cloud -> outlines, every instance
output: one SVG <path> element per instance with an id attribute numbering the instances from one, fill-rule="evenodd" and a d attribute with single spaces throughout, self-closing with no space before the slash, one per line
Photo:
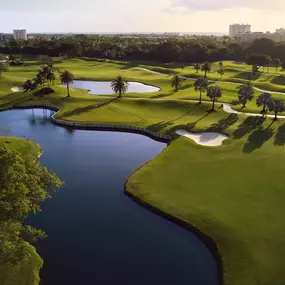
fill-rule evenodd
<path id="1" fill-rule="evenodd" d="M 273 10 L 285 8 L 285 0 L 223 0 L 198 0 L 200 1 L 194 0 L 171 0 L 171 5 L 164 11 L 171 13 L 180 13 L 184 14 L 193 11 L 206 11 L 221 10 L 237 8 L 246 8 L 258 10 L 259 9 L 266 9 Z"/>

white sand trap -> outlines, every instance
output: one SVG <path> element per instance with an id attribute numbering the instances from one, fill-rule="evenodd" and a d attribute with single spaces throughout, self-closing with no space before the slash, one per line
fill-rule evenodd
<path id="1" fill-rule="evenodd" d="M 178 135 L 186 137 L 191 139 L 194 141 L 198 144 L 205 146 L 209 146 L 213 147 L 222 145 L 222 142 L 228 138 L 226 135 L 220 133 L 210 132 L 196 133 L 190 132 L 183 130 L 177 130 L 176 132 Z"/>
<path id="2" fill-rule="evenodd" d="M 19 86 L 11 88 L 12 92 L 19 92 L 24 90 L 23 87 L 20 87 Z"/>

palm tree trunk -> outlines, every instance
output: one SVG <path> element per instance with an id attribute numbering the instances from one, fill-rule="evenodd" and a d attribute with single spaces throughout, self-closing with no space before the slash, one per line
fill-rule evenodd
<path id="1" fill-rule="evenodd" d="M 207 76 L 207 71 L 205 70 L 204 78 L 208 77 Z"/>
<path id="2" fill-rule="evenodd" d="M 199 103 L 203 102 L 202 101 L 202 90 L 200 90 L 200 98 Z"/>
<path id="3" fill-rule="evenodd" d="M 69 84 L 67 81 L 67 87 L 68 97 L 70 97 Z"/>
<path id="4" fill-rule="evenodd" d="M 275 116 L 274 120 L 278 120 L 277 119 L 278 112 L 275 112 Z"/>
<path id="5" fill-rule="evenodd" d="M 178 92 L 178 84 L 176 84 L 175 87 L 175 92 Z"/>
<path id="6" fill-rule="evenodd" d="M 213 112 L 215 109 L 215 99 L 213 99 L 212 110 Z"/>
<path id="7" fill-rule="evenodd" d="M 119 91 L 119 98 L 121 98 L 122 94 L 121 88 Z"/>

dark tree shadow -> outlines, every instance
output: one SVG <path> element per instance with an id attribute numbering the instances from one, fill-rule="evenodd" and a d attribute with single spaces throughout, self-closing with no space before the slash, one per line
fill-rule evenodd
<path id="1" fill-rule="evenodd" d="M 233 133 L 233 138 L 235 139 L 239 139 L 246 135 L 246 134 L 251 132 L 260 127 L 266 119 L 267 118 L 261 117 L 248 117 L 242 124 L 238 126 L 237 130 Z"/>
<path id="2" fill-rule="evenodd" d="M 173 124 L 171 122 L 167 122 L 163 121 L 158 123 L 148 126 L 150 127 L 147 128 L 155 132 L 158 132 L 164 128 L 169 126 Z"/>
<path id="3" fill-rule="evenodd" d="M 166 97 L 170 96 L 174 94 L 174 92 L 170 92 L 172 93 L 164 94 L 160 94 L 149 97 L 152 99 L 157 99 Z"/>
<path id="4" fill-rule="evenodd" d="M 279 85 L 285 85 L 285 76 L 277 76 L 275 77 L 271 80 L 271 84 L 272 83 Z"/>
<path id="5" fill-rule="evenodd" d="M 233 78 L 239 78 L 249 80 L 257 80 L 262 74 L 261 72 L 257 72 L 255 73 L 244 71 L 245 72 L 241 72 L 236 75 L 233 76 Z"/>
<path id="6" fill-rule="evenodd" d="M 216 123 L 211 126 L 208 130 L 209 131 L 222 131 L 226 129 L 238 121 L 238 117 L 237 114 L 231 114 L 227 116 L 229 117 L 224 118 L 220 120 Z"/>
<path id="7" fill-rule="evenodd" d="M 275 136 L 274 143 L 275 146 L 284 146 L 285 144 L 285 124 L 283 124 L 283 125 L 279 127 Z"/>
<path id="8" fill-rule="evenodd" d="M 246 144 L 244 145 L 243 152 L 248 153 L 250 153 L 257 149 L 262 147 L 265 142 L 272 138 L 274 134 L 274 130 L 272 128 L 268 128 L 264 129 L 263 126 L 260 126 L 259 129 L 255 130 L 248 138 L 248 140 Z"/>

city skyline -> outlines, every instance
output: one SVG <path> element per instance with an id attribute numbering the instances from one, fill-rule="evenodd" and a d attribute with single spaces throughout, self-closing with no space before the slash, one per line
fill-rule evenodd
<path id="1" fill-rule="evenodd" d="M 109 32 L 172 32 L 215 33 L 228 33 L 228 27 L 229 23 L 245 23 L 250 22 L 252 26 L 252 31 L 273 31 L 277 28 L 284 26 L 282 11 L 285 9 L 285 2 L 278 0 L 265 0 L 261 1 L 253 0 L 239 2 L 230 0 L 225 3 L 215 0 L 205 0 L 197 2 L 190 0 L 146 0 L 143 2 L 137 2 L 129 0 L 123 0 L 119 2 L 114 0 L 106 0 L 102 2 L 95 0 L 70 1 L 64 0 L 59 1 L 51 0 L 47 3 L 39 3 L 39 1 L 29 0 L 25 1 L 13 0 L 8 1 L 10 2 L 0 3 L 0 20 L 1 32 L 7 33 L 11 33 L 13 29 L 27 29 L 29 33 L 55 33 L 60 32 L 65 33 L 72 32 L 77 33 L 84 32 L 88 33 Z M 264 21 L 268 16 L 269 12 L 271 21 Z M 215 21 L 203 20 L 204 19 L 216 19 Z"/>

